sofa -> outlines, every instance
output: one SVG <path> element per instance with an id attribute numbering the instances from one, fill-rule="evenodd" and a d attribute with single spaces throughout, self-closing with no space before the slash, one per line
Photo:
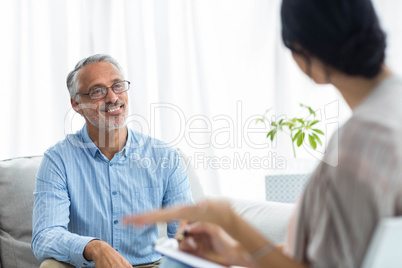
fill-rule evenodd
<path id="1" fill-rule="evenodd" d="M 5 160 L 0 161 L 0 268 L 37 268 L 42 265 L 34 256 L 31 250 L 30 244 L 32 236 L 32 224 L 33 194 L 37 169 L 43 156 L 33 156 L 31 157 L 22 157 Z M 293 204 L 278 203 L 272 202 L 261 202 L 231 199 L 228 199 L 236 212 L 242 216 L 265 236 L 275 243 L 279 244 L 284 242 L 286 236 L 287 224 L 294 208 Z M 205 195 L 194 168 L 190 165 L 188 169 L 188 176 L 191 184 L 193 197 L 196 202 L 205 198 Z M 166 230 L 162 225 L 160 228 L 160 236 L 165 236 Z M 182 160 L 186 161 L 185 155 L 179 150 Z M 66 267 L 57 265 L 50 267 Z"/>

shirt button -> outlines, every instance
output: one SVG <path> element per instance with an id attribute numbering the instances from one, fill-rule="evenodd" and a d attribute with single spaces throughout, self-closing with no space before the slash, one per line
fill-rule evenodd
<path id="1" fill-rule="evenodd" d="M 113 166 L 113 163 L 109 163 L 110 166 Z"/>
<path id="2" fill-rule="evenodd" d="M 116 220 L 115 219 L 114 224 L 117 224 L 118 222 L 118 220 Z"/>
<path id="3" fill-rule="evenodd" d="M 114 191 L 113 190 L 112 195 L 116 195 L 117 193 L 118 192 Z"/>

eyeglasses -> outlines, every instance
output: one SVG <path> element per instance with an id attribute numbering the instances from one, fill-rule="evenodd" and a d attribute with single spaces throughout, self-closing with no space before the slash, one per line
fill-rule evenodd
<path id="1" fill-rule="evenodd" d="M 89 96 L 90 99 L 95 100 L 101 99 L 106 97 L 108 93 L 108 88 L 111 88 L 112 90 L 115 94 L 119 94 L 128 91 L 130 88 L 130 82 L 128 81 L 120 81 L 122 82 L 118 82 L 114 83 L 111 87 L 99 87 L 91 89 L 88 93 L 76 93 L 76 95 L 85 95 Z"/>

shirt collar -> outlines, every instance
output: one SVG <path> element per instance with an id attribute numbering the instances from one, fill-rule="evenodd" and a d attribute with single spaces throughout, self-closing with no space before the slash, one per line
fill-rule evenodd
<path id="1" fill-rule="evenodd" d="M 95 157 L 97 152 L 101 153 L 100 149 L 95 145 L 89 136 L 87 128 L 87 126 L 86 122 L 81 130 L 81 132 L 82 138 L 85 145 L 88 149 L 93 157 Z M 133 135 L 129 128 L 127 126 L 127 139 L 126 143 L 124 147 L 119 153 L 126 157 L 128 152 L 127 153 L 129 147 L 131 146 L 133 137 L 131 136 Z"/>
<path id="2" fill-rule="evenodd" d="M 121 152 L 122 154 L 122 155 L 126 157 L 128 153 L 129 148 L 131 148 L 132 141 L 133 137 L 132 138 L 133 134 L 132 132 L 126 125 L 127 129 L 127 138 L 126 143 L 124 147 Z"/>
<path id="3" fill-rule="evenodd" d="M 101 153 L 99 149 L 93 142 L 89 136 L 87 128 L 87 125 L 86 122 L 81 130 L 81 133 L 83 141 L 86 146 L 86 147 L 89 151 L 93 157 L 95 157 L 97 152 Z"/>

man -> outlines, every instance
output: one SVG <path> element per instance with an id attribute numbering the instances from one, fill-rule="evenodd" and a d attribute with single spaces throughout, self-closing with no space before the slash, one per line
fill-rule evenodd
<path id="1" fill-rule="evenodd" d="M 36 257 L 40 260 L 51 258 L 80 267 L 130 267 L 141 264 L 152 264 L 160 260 L 161 255 L 152 251 L 152 243 L 158 238 L 158 231 L 156 226 L 137 229 L 121 225 L 120 221 L 123 215 L 140 213 L 154 209 L 181 203 L 193 203 L 188 180 L 176 151 L 168 147 L 164 143 L 128 129 L 125 122 L 128 112 L 128 91 L 131 83 L 125 80 L 120 65 L 110 56 L 98 54 L 81 60 L 67 78 L 67 86 L 69 90 L 73 109 L 84 117 L 86 123 L 82 129 L 75 134 L 69 135 L 65 139 L 46 151 L 37 174 L 33 220 L 33 237 L 31 246 Z M 172 222 L 168 227 L 168 234 L 171 238 L 175 233 L 177 224 Z"/>

